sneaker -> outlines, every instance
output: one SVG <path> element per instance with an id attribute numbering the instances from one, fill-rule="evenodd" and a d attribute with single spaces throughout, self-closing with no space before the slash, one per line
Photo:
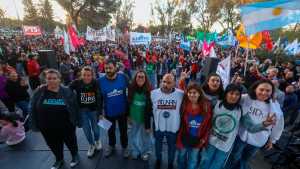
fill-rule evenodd
<path id="1" fill-rule="evenodd" d="M 128 149 L 126 148 L 124 149 L 123 150 L 123 156 L 124 158 L 128 158 L 130 155 L 130 153 Z"/>
<path id="2" fill-rule="evenodd" d="M 70 164 L 71 169 L 72 168 L 78 165 L 79 163 L 79 157 L 80 156 L 77 155 L 73 156 L 71 161 Z"/>
<path id="3" fill-rule="evenodd" d="M 90 145 L 88 151 L 87 150 L 87 155 L 89 158 L 93 156 L 95 152 L 95 146 L 94 145 Z"/>
<path id="4" fill-rule="evenodd" d="M 95 147 L 97 151 L 100 151 L 102 149 L 102 145 L 101 140 L 99 140 L 95 142 Z"/>
<path id="5" fill-rule="evenodd" d="M 156 160 L 155 165 L 155 169 L 160 169 L 161 167 L 161 161 L 160 160 Z"/>
<path id="6" fill-rule="evenodd" d="M 113 154 L 114 148 L 109 146 L 106 150 L 105 148 L 104 155 L 106 158 L 107 158 Z"/>
<path id="7" fill-rule="evenodd" d="M 56 161 L 51 168 L 52 169 L 58 169 L 62 167 L 64 162 L 63 160 L 59 161 Z"/>
<path id="8" fill-rule="evenodd" d="M 141 156 L 141 157 L 143 161 L 148 161 L 150 156 L 150 154 L 148 153 L 146 153 Z"/>

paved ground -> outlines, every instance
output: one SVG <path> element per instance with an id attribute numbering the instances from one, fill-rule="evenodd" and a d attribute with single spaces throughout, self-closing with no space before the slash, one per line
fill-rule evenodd
<path id="1" fill-rule="evenodd" d="M 50 169 L 52 164 L 54 163 L 54 157 L 45 144 L 44 140 L 39 133 L 28 132 L 27 137 L 25 141 L 19 145 L 13 147 L 9 147 L 3 144 L 0 144 L 0 168 L 3 169 Z M 154 162 L 154 157 L 153 156 L 149 162 L 143 162 L 139 160 L 126 160 L 122 158 L 120 148 L 118 148 L 117 154 L 107 159 L 103 155 L 102 150 L 92 159 L 88 159 L 86 156 L 86 152 L 88 147 L 87 142 L 85 138 L 81 129 L 78 129 L 77 134 L 79 145 L 79 152 L 82 163 L 74 169 L 152 169 Z M 252 169 L 270 169 L 270 165 L 264 161 L 261 155 L 258 155 L 252 163 Z M 63 169 L 69 169 L 70 154 L 66 148 L 65 151 L 65 159 L 66 163 Z M 104 145 L 107 145 L 107 138 L 105 132 L 101 130 L 101 134 L 103 141 Z"/>

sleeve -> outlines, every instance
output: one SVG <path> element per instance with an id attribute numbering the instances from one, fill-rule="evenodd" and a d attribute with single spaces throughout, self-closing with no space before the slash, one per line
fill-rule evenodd
<path id="1" fill-rule="evenodd" d="M 253 121 L 248 113 L 244 115 L 241 118 L 241 122 L 240 122 L 243 127 L 248 131 L 251 133 L 254 133 L 259 132 L 264 130 L 268 130 L 268 129 L 264 127 L 262 123 L 257 124 L 256 125 Z"/>
<path id="2" fill-rule="evenodd" d="M 271 102 L 271 112 L 277 113 L 276 114 L 276 123 L 273 127 L 271 133 L 270 138 L 272 142 L 272 143 L 276 143 L 280 138 L 282 134 L 284 127 L 284 118 L 283 113 L 278 102 L 276 100 L 275 102 Z"/>
<path id="3" fill-rule="evenodd" d="M 37 122 L 37 114 L 35 106 L 41 94 L 41 90 L 43 89 L 39 88 L 33 93 L 33 94 L 29 102 L 28 108 L 29 116 L 29 122 L 30 126 L 33 131 L 37 131 L 38 129 L 37 124 L 36 120 Z"/>

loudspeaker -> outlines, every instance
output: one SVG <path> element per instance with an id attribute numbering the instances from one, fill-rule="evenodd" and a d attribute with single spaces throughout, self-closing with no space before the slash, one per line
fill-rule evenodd
<path id="1" fill-rule="evenodd" d="M 58 64 L 57 59 L 53 50 L 40 50 L 38 51 L 39 55 L 39 63 L 42 69 L 45 68 L 49 68 L 58 69 Z"/>
<path id="2" fill-rule="evenodd" d="M 215 73 L 217 69 L 218 64 L 220 60 L 217 58 L 213 58 L 209 57 L 204 60 L 204 65 L 202 69 L 202 75 L 206 77 L 205 78 L 211 73 Z"/>

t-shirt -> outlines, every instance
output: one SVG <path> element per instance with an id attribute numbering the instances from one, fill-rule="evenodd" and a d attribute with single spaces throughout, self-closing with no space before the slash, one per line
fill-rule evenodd
<path id="1" fill-rule="evenodd" d="M 220 108 L 220 101 L 218 101 L 213 111 L 212 130 L 211 134 L 209 138 L 209 144 L 213 145 L 214 146 L 218 149 L 225 152 L 228 152 L 231 148 L 234 142 L 238 132 L 239 127 L 239 123 L 241 116 L 241 109 L 228 110 L 222 105 Z"/>
<path id="2" fill-rule="evenodd" d="M 155 69 L 155 65 L 152 63 L 148 63 L 146 66 L 146 70 L 147 74 L 153 74 Z"/>
<path id="3" fill-rule="evenodd" d="M 151 97 L 152 103 L 155 128 L 156 131 L 177 133 L 178 130 L 180 126 L 180 107 L 182 102 L 183 96 L 183 91 L 179 89 L 175 89 L 172 93 L 167 94 L 162 92 L 160 88 L 159 89 L 153 90 L 151 93 Z"/>
<path id="4" fill-rule="evenodd" d="M 57 92 L 53 92 L 46 89 L 41 102 L 37 104 L 39 104 L 37 112 L 37 117 L 38 121 L 37 123 L 39 128 L 43 129 L 50 128 L 64 128 L 65 124 L 69 122 L 71 123 L 69 119 L 69 113 L 67 109 L 65 101 L 62 96 L 60 96 Z"/>
<path id="5" fill-rule="evenodd" d="M 144 116 L 146 104 L 146 97 L 144 93 L 141 93 L 135 92 L 133 96 L 132 104 L 130 106 L 130 117 L 136 122 L 140 123 L 144 123 Z"/>
<path id="6" fill-rule="evenodd" d="M 114 117 L 119 116 L 126 112 L 127 110 L 127 98 L 126 94 L 128 85 L 128 80 L 126 76 L 124 74 L 118 73 L 115 79 L 113 80 L 108 79 L 106 76 L 99 78 L 100 91 L 102 96 L 103 96 L 104 106 L 105 115 L 110 117 Z"/>
<path id="7" fill-rule="evenodd" d="M 93 111 L 96 110 L 97 106 L 97 102 L 99 102 L 99 100 L 97 100 L 97 96 L 98 88 L 96 81 L 91 81 L 93 82 L 89 84 L 85 84 L 80 80 L 76 80 L 78 81 L 74 81 L 70 84 L 70 88 L 76 91 L 77 95 L 77 99 L 80 108 L 88 108 L 88 109 Z"/>
<path id="8" fill-rule="evenodd" d="M 243 109 L 243 114 L 242 118 L 247 114 L 249 115 L 251 119 L 254 124 L 252 125 L 262 124 L 262 122 L 266 119 L 268 114 L 271 110 L 270 104 L 268 104 L 265 102 L 260 101 L 251 99 L 248 95 L 243 95 L 241 100 L 241 104 Z M 267 129 L 269 130 L 263 130 L 259 132 L 254 133 L 250 133 L 243 125 L 240 125 L 239 134 L 241 140 L 246 142 L 251 145 L 258 147 L 262 147 L 266 143 L 271 132 L 272 131 L 270 131 L 272 127 L 270 125 Z"/>
<path id="9" fill-rule="evenodd" d="M 188 130 L 190 135 L 196 137 L 198 137 L 198 132 L 200 127 L 203 120 L 203 116 L 201 115 L 189 115 L 188 118 Z"/>

